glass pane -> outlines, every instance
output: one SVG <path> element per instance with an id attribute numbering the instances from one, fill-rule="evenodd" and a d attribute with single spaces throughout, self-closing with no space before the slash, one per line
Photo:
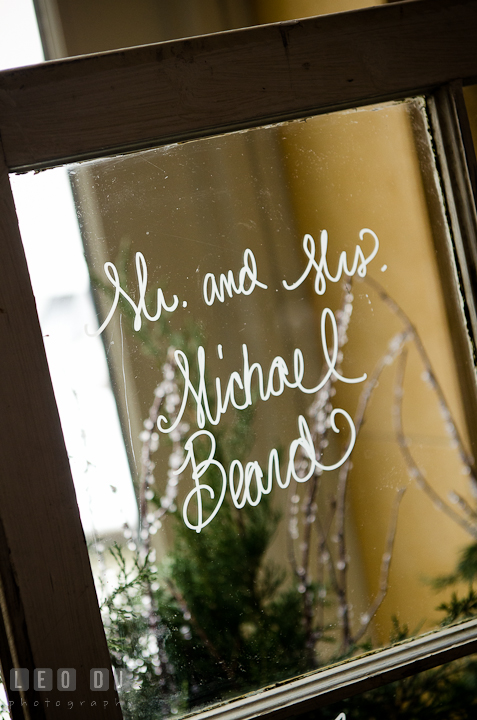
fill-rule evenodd
<path id="1" fill-rule="evenodd" d="M 125 716 L 153 718 L 185 713 L 391 643 L 401 634 L 413 635 L 473 614 L 476 534 L 475 479 L 468 420 L 475 401 L 466 376 L 471 365 L 449 243 L 422 99 L 295 121 L 68 167 L 94 297 L 96 321 L 80 266 L 81 254 L 58 256 L 70 230 L 58 230 L 61 243 L 50 251 L 40 245 L 48 267 L 38 271 L 38 281 L 57 296 L 42 324 L 51 366 L 71 375 L 56 381 L 76 403 L 63 418 L 105 623 Z M 28 204 L 20 219 L 27 245 L 27 218 L 37 247 L 41 211 L 46 221 L 45 244 L 58 220 L 58 201 L 51 190 L 36 212 Z M 19 200 L 22 183 L 40 184 L 57 170 L 12 180 Z M 106 360 L 117 410 L 109 400 Z"/>

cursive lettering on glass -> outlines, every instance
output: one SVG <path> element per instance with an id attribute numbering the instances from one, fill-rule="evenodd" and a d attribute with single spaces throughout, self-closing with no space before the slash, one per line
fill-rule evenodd
<path id="1" fill-rule="evenodd" d="M 354 257 L 351 267 L 349 269 L 346 250 L 340 253 L 336 275 L 332 275 L 328 267 L 327 253 L 328 249 L 328 234 L 326 230 L 321 230 L 320 241 L 320 258 L 317 262 L 315 242 L 311 234 L 305 234 L 303 241 L 303 249 L 309 261 L 305 270 L 295 283 L 289 284 L 283 279 L 283 286 L 288 290 L 294 290 L 302 284 L 314 268 L 316 272 L 314 286 L 315 292 L 319 295 L 325 294 L 327 280 L 334 283 L 339 282 L 344 274 L 350 278 L 357 274 L 362 278 L 366 276 L 367 266 L 375 257 L 379 248 L 379 241 L 376 233 L 366 227 L 359 232 L 359 240 L 363 240 L 366 234 L 370 234 L 374 240 L 374 246 L 370 255 L 366 257 L 360 245 L 356 245 Z"/>
<path id="2" fill-rule="evenodd" d="M 183 463 L 174 473 L 180 475 L 190 463 L 194 486 L 185 499 L 182 512 L 185 525 L 198 533 L 215 518 L 224 500 L 228 486 L 232 501 L 236 508 L 241 509 L 247 503 L 253 506 L 258 505 L 262 496 L 271 492 L 274 478 L 278 486 L 283 489 L 288 487 L 292 478 L 299 483 L 306 483 L 317 470 L 323 472 L 335 470 L 344 464 L 352 452 L 356 439 L 356 432 L 354 424 L 348 413 L 341 409 L 334 409 L 330 415 L 330 428 L 339 435 L 340 431 L 336 423 L 336 418 L 339 414 L 346 420 L 349 427 L 350 436 L 347 448 L 341 458 L 333 464 L 325 465 L 319 460 L 306 419 L 301 414 L 298 419 L 299 437 L 290 442 L 286 473 L 282 479 L 278 449 L 274 448 L 270 451 L 266 483 L 263 482 L 264 476 L 259 463 L 255 461 L 249 462 L 245 466 L 238 460 L 233 460 L 227 473 L 226 468 L 215 458 L 216 442 L 212 433 L 206 430 L 196 431 L 185 443 L 186 456 Z M 202 476 L 211 468 L 218 470 L 221 486 L 215 506 L 208 516 L 204 518 L 203 492 L 212 500 L 215 500 L 216 493 L 212 487 L 201 482 Z M 207 438 L 210 442 L 208 457 L 197 463 L 195 442 Z M 300 447 L 308 464 L 308 468 L 305 474 L 298 474 L 295 462 L 296 453 Z M 194 499 L 195 517 L 191 517 L 190 506 Z M 252 498 L 252 483 L 254 487 Z"/>
<path id="3" fill-rule="evenodd" d="M 123 296 L 133 309 L 135 314 L 133 327 L 135 331 L 140 331 L 142 324 L 141 313 L 147 320 L 156 321 L 160 318 L 163 309 L 171 313 L 178 307 L 179 301 L 178 296 L 174 295 L 171 305 L 167 305 L 161 288 L 157 288 L 157 309 L 155 315 L 150 315 L 146 307 L 145 298 L 147 290 L 147 279 L 148 275 L 147 266 L 144 256 L 141 252 L 136 252 L 136 271 L 139 294 L 139 300 L 137 305 L 121 286 L 120 281 L 119 274 L 115 265 L 109 261 L 104 264 L 104 269 L 106 276 L 115 290 L 115 294 L 111 308 L 105 320 L 98 330 L 92 333 L 86 328 L 87 334 L 94 337 L 100 335 L 110 323 L 118 304 L 120 296 Z"/>
<path id="4" fill-rule="evenodd" d="M 236 294 L 250 295 L 256 287 L 267 289 L 267 285 L 259 281 L 257 275 L 257 267 L 255 258 L 253 252 L 249 249 L 245 249 L 243 259 L 243 265 L 239 272 L 237 284 L 236 282 L 232 270 L 220 274 L 218 284 L 214 274 L 209 272 L 204 276 L 203 287 L 203 295 L 206 305 L 211 306 L 216 299 L 223 304 L 226 292 L 230 299 Z M 246 280 L 250 281 L 247 288 L 246 285 Z"/>
<path id="5" fill-rule="evenodd" d="M 159 433 L 170 434 L 181 425 L 188 403 L 192 403 L 197 429 L 184 443 L 185 459 L 174 473 L 180 475 L 189 467 L 193 484 L 184 501 L 182 513 L 186 526 L 200 533 L 217 515 L 228 491 L 232 503 L 238 509 L 258 505 L 263 495 L 269 494 L 274 484 L 284 490 L 292 480 L 304 484 L 316 473 L 333 471 L 342 466 L 350 456 L 356 440 L 356 430 L 351 416 L 342 408 L 329 409 L 327 423 L 333 433 L 342 434 L 336 422 L 340 417 L 349 429 L 346 447 L 337 461 L 327 466 L 322 461 L 304 415 L 298 415 L 298 436 L 288 445 L 288 460 L 282 468 L 278 450 L 275 446 L 269 452 L 265 471 L 255 459 L 245 463 L 233 458 L 227 469 L 216 457 L 216 437 L 205 427 L 218 426 L 230 406 L 241 412 L 258 401 L 266 402 L 273 397 L 279 397 L 288 389 L 308 395 L 316 394 L 331 381 L 353 384 L 365 382 L 367 374 L 349 378 L 342 374 L 338 324 L 333 311 L 326 306 L 321 312 L 320 327 L 322 361 L 322 372 L 319 380 L 305 379 L 305 356 L 297 346 L 288 362 L 280 354 L 274 357 L 267 368 L 249 358 L 253 353 L 245 342 L 241 345 L 240 365 L 224 379 L 217 376 L 213 379 L 213 400 L 207 381 L 207 349 L 200 344 L 196 352 L 197 372 L 191 372 L 190 362 L 184 350 L 175 349 L 173 355 L 176 368 L 182 379 L 182 399 L 177 394 L 179 409 L 171 418 L 159 414 L 156 424 Z M 339 255 L 335 274 L 330 270 L 328 256 L 328 232 L 322 229 L 318 249 L 311 234 L 304 234 L 303 249 L 308 261 L 305 270 L 295 282 L 281 281 L 286 291 L 296 290 L 314 272 L 314 289 L 317 295 L 325 295 L 328 282 L 337 283 L 344 278 L 366 277 L 368 266 L 379 250 L 379 241 L 375 232 L 367 227 L 359 230 L 359 240 L 351 254 L 344 249 Z M 143 319 L 154 322 L 160 318 L 163 311 L 173 313 L 179 305 L 179 297 L 174 294 L 168 304 L 161 288 L 157 288 L 157 301 L 155 313 L 150 313 L 146 304 L 148 273 L 146 260 L 140 251 L 135 256 L 138 297 L 137 304 L 121 285 L 118 270 L 112 261 L 104 263 L 104 272 L 114 291 L 112 305 L 104 321 L 97 331 L 87 334 L 99 336 L 111 322 L 121 297 L 129 304 L 134 313 L 133 330 L 141 330 Z M 202 280 L 202 295 L 206 306 L 224 302 L 235 295 L 250 295 L 257 287 L 267 291 L 268 286 L 258 279 L 257 263 L 253 251 L 248 247 L 243 254 L 243 264 L 236 276 L 231 269 L 217 277 L 208 271 Z M 222 360 L 224 356 L 223 344 L 216 343 L 217 356 Z M 213 487 L 205 481 L 206 472 L 217 479 Z M 369 238 L 374 242 L 368 253 L 362 248 L 368 246 Z M 344 720 L 343 712 L 336 720 Z M 295 462 L 300 451 L 300 463 Z"/>
<path id="6" fill-rule="evenodd" d="M 174 354 L 175 362 L 184 380 L 184 387 L 181 405 L 174 422 L 167 427 L 169 420 L 163 415 L 159 415 L 157 422 L 157 429 L 163 433 L 169 433 L 176 429 L 181 422 L 187 405 L 188 395 L 194 400 L 196 408 L 196 421 L 199 428 L 204 428 L 207 422 L 216 427 L 230 404 L 237 410 L 242 410 L 252 405 L 254 401 L 252 389 L 254 377 L 258 388 L 258 395 L 265 403 L 272 396 L 278 397 L 283 393 L 285 388 L 297 389 L 306 394 L 314 394 L 324 387 L 331 377 L 348 384 L 360 383 L 367 379 L 366 373 L 356 378 L 345 378 L 336 368 L 338 356 L 338 330 L 334 313 L 326 307 L 321 314 L 321 336 L 322 348 L 327 371 L 317 384 L 307 388 L 303 383 L 305 368 L 303 353 L 299 348 L 295 348 L 293 355 L 293 373 L 290 377 L 290 371 L 284 359 L 277 355 L 272 361 L 265 381 L 263 367 L 257 362 L 250 364 L 247 344 L 242 344 L 242 371 L 233 371 L 226 384 L 225 392 L 223 392 L 220 378 L 215 377 L 215 412 L 210 408 L 209 395 L 206 385 L 206 352 L 204 347 L 200 346 L 197 351 L 198 371 L 198 381 L 196 386 L 192 383 L 188 358 L 182 350 L 175 350 Z M 327 318 L 331 326 L 331 342 L 327 336 Z"/>

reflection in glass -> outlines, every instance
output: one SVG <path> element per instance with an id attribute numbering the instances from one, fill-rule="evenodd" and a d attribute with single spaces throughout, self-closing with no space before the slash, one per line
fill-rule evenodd
<path id="1" fill-rule="evenodd" d="M 466 418 L 474 405 L 470 389 L 461 396 L 468 366 L 461 307 L 453 301 L 447 230 L 435 173 L 423 101 L 419 100 L 339 113 L 69 167 L 98 316 L 97 326 L 86 316 L 78 324 L 88 341 L 103 340 L 136 495 L 140 523 L 124 520 L 121 541 L 112 533 L 90 535 L 92 559 L 120 694 L 126 716 L 152 718 L 187 712 L 283 680 L 413 634 L 472 615 L 477 521 L 472 491 L 476 483 Z M 106 462 L 114 460 L 106 439 L 102 444 Z"/>

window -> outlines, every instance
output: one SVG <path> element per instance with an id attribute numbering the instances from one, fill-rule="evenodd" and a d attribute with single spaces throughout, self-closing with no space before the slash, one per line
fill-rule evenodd
<path id="1" fill-rule="evenodd" d="M 472 417 L 474 398 L 471 345 L 473 341 L 474 313 L 472 290 L 473 200 L 468 171 L 469 146 L 462 143 L 461 89 L 454 79 L 471 80 L 476 73 L 471 31 L 475 24 L 474 4 L 422 3 L 392 6 L 156 46 L 152 46 L 2 74 L 2 137 L 8 170 L 17 171 L 98 157 L 91 165 L 76 167 L 79 176 L 134 162 L 137 154 L 118 160 L 100 160 L 115 153 L 141 149 L 317 115 L 308 125 L 349 118 L 349 114 L 318 115 L 327 112 L 379 103 L 380 110 L 362 110 L 357 116 L 399 113 L 399 108 L 423 121 L 422 98 L 424 92 L 443 185 L 436 183 L 431 166 L 421 168 L 438 249 L 437 276 L 440 272 L 452 323 L 457 375 L 467 389 L 462 413 Z M 3 319 L 5 353 L 2 357 L 3 430 L 2 462 L 9 481 L 2 486 L 2 558 L 3 607 L 8 641 L 1 661 L 5 672 L 9 667 L 48 668 L 76 668 L 78 687 L 89 696 L 89 669 L 107 667 L 109 662 L 61 434 L 34 309 L 5 174 L 4 206 Z M 417 657 L 421 667 L 435 665 L 475 650 L 474 620 L 397 646 L 238 700 L 214 712 L 221 714 L 235 708 L 242 718 L 286 708 L 289 713 L 298 712 L 303 703 L 323 702 L 410 672 Z M 261 133 L 298 133 L 307 123 L 287 123 L 279 130 L 249 130 L 243 140 Z M 119 713 L 112 689 L 104 712 Z M 239 261 L 248 267 L 248 278 L 253 275 L 251 255 L 244 253 Z M 234 143 L 235 134 L 201 142 Z M 447 219 L 437 193 L 440 186 L 445 192 Z M 363 239 L 372 240 L 374 231 L 362 223 Z M 411 97 L 419 98 L 406 104 L 382 103 Z M 41 693 L 28 694 L 28 702 L 41 702 Z M 415 143 L 430 137 L 423 126 Z M 450 223 L 452 243 L 445 236 L 446 218 Z M 386 77 L 376 76 L 377 68 L 387 67 Z M 213 266 L 216 277 L 227 267 Z M 76 188 L 81 206 L 81 176 Z M 54 710 L 44 706 L 45 717 Z M 348 50 L 351 36 L 355 50 Z"/>

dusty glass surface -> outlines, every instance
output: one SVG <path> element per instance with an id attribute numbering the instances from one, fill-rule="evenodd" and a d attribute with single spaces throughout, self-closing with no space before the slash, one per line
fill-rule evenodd
<path id="1" fill-rule="evenodd" d="M 465 381 L 466 358 L 458 353 L 454 330 L 462 325 L 461 307 L 449 300 L 453 272 L 447 257 L 447 233 L 427 130 L 422 99 L 327 115 L 68 167 L 95 300 L 97 325 L 86 311 L 67 325 L 85 343 L 103 341 L 134 489 L 128 496 L 109 473 L 105 489 L 121 506 L 100 530 L 101 515 L 110 512 L 107 494 L 101 496 L 88 536 L 117 683 L 126 716 L 155 718 L 184 713 L 291 677 L 473 613 L 472 583 L 477 525 L 473 490 L 476 481 L 459 380 Z M 117 456 L 107 432 L 112 422 L 95 409 L 91 404 L 106 475 Z M 66 331 L 48 327 L 46 347 Z"/>

